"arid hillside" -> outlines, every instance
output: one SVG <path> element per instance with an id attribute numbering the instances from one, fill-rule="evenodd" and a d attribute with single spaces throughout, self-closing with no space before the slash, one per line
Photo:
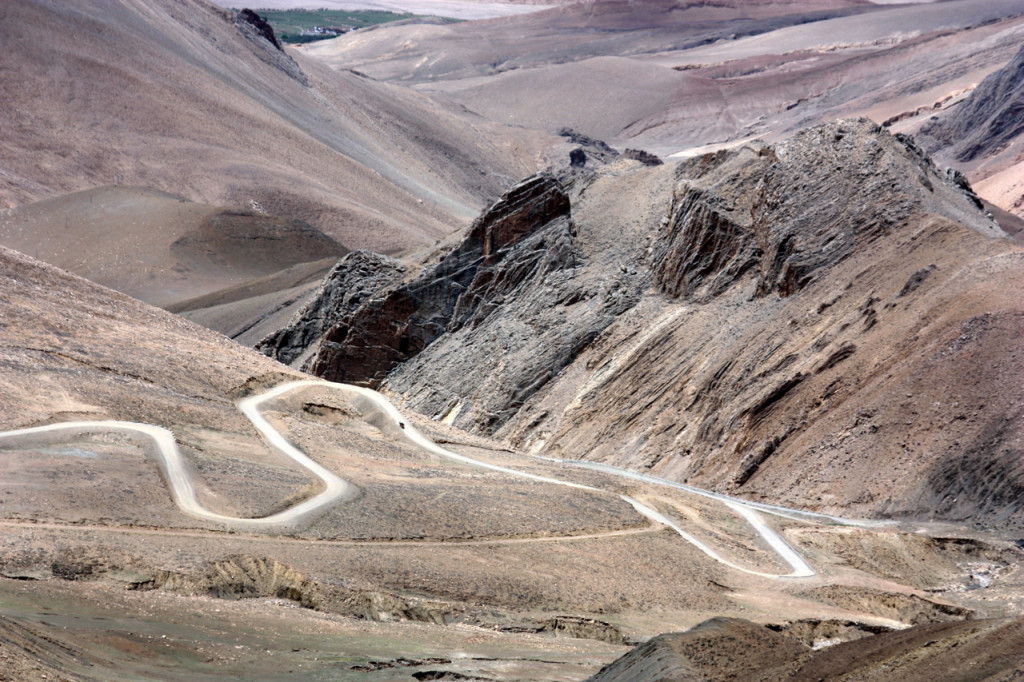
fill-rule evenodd
<path id="1" fill-rule="evenodd" d="M 523 16 L 497 18 L 465 25 L 407 24 L 399 26 L 384 26 L 304 48 L 309 54 L 357 68 L 376 78 L 421 82 L 432 80 L 456 80 L 601 56 L 650 54 L 761 33 L 785 26 L 880 9 L 866 0 L 818 0 L 809 3 L 786 0 L 782 2 L 729 0 L 714 3 L 656 0 L 640 4 L 619 0 L 598 0 L 594 2 L 577 2 Z"/>
<path id="2" fill-rule="evenodd" d="M 1019 49 L 1024 31 L 1024 9 L 1014 0 L 955 0 L 948 2 L 885 5 L 857 2 L 774 3 L 705 3 L 670 0 L 640 3 L 603 0 L 562 7 L 534 14 L 452 26 L 422 25 L 386 26 L 306 47 L 304 52 L 339 69 L 354 68 L 381 79 L 411 84 L 417 89 L 449 98 L 492 120 L 553 132 L 566 127 L 621 147 L 639 147 L 664 156 L 688 156 L 754 139 L 777 140 L 808 126 L 842 117 L 867 116 L 898 131 L 913 130 L 932 115 L 954 106 L 990 73 L 1006 64 Z M 1005 192 L 966 164 L 962 169 L 986 197 L 1009 211 Z"/>
<path id="3" fill-rule="evenodd" d="M 28 253 L 41 260 L 153 304 L 166 307 L 190 299 L 271 275 L 296 265 L 340 257 L 348 249 L 303 221 L 275 218 L 257 210 L 202 205 L 158 191 L 131 187 L 101 187 L 48 199 L 5 211 L 0 217 L 0 244 Z"/>
<path id="4" fill-rule="evenodd" d="M 1024 218 L 1024 47 L 1005 66 L 990 75 L 958 106 L 926 121 L 917 132 L 925 147 L 936 154 L 937 158 L 962 168 L 982 194 L 998 206 Z"/>
<path id="5" fill-rule="evenodd" d="M 748 620 L 750 630 L 785 634 L 786 647 L 763 653 L 762 668 L 785 653 L 795 665 L 809 658 L 815 647 L 910 627 L 919 648 L 940 637 L 966 639 L 963 627 L 932 636 L 927 624 L 1021 615 L 1022 553 L 1014 544 L 964 528 L 896 526 L 754 507 L 676 487 L 529 457 L 411 413 L 390 413 L 356 393 L 319 383 L 287 384 L 306 377 L 178 317 L 0 247 L 0 653 L 1 674 L 16 679 L 109 680 L 235 678 L 249 679 L 378 677 L 583 680 L 653 635 L 694 627 L 712 616 Z M 343 478 L 350 491 L 289 522 L 268 520 L 309 506 L 327 491 L 314 465 Z M 299 449 L 300 459 L 286 455 L 274 433 Z M 423 447 L 413 428 L 450 449 Z M 170 468 L 167 447 L 180 453 L 180 467 Z M 259 399 L 258 418 L 246 411 Z"/>
<path id="6" fill-rule="evenodd" d="M 380 0 L 389 5 L 449 6 L 486 21 L 409 20 L 302 49 L 282 48 L 263 19 L 202 0 L 0 1 L 0 681 L 297 680 L 891 680 L 1008 682 L 1024 673 L 1024 223 L 1015 215 L 1024 8 L 1018 0 L 954 0 L 908 4 L 851 0 L 552 0 L 516 0 L 515 11 L 487 0 Z M 971 187 L 1002 188 L 1002 212 Z"/>
<path id="7" fill-rule="evenodd" d="M 919 149 L 862 119 L 811 128 L 786 141 L 698 157 L 673 168 L 619 160 L 599 171 L 558 180 L 543 175 L 521 184 L 478 218 L 461 243 L 415 272 L 352 254 L 335 269 L 344 291 L 365 290 L 348 302 L 333 294 L 334 323 L 321 334 L 302 335 L 310 326 L 304 319 L 263 343 L 263 350 L 332 379 L 382 385 L 411 409 L 477 433 L 496 435 L 515 447 L 556 457 L 609 463 L 695 485 L 800 507 L 861 515 L 944 519 L 1019 527 L 1022 522 L 1022 371 L 1024 251 L 1000 230 L 957 176 L 940 173 Z"/>
<path id="8" fill-rule="evenodd" d="M 732 619 L 712 619 L 684 633 L 672 633 L 653 638 L 590 678 L 591 682 L 623 682 L 639 680 L 705 680 L 713 682 L 746 678 L 784 682 L 818 682 L 822 680 L 890 680 L 897 676 L 901 680 L 925 682 L 929 680 L 974 680 L 980 682 L 1002 682 L 1018 678 L 1024 671 L 1020 653 L 1024 645 L 1024 620 L 988 620 L 930 625 L 902 632 L 886 633 L 809 652 L 787 633 Z"/>
<path id="9" fill-rule="evenodd" d="M 344 71 L 333 72 L 297 54 L 281 50 L 233 13 L 201 0 L 99 1 L 56 3 L 31 0 L 0 3 L 0 48 L 6 56 L 0 78 L 5 113 L 0 122 L 0 207 L 7 208 L 96 186 L 129 185 L 163 191 L 204 204 L 248 208 L 255 201 L 271 214 L 305 221 L 345 245 L 389 251 L 430 243 L 452 231 L 516 179 L 536 170 L 537 134 L 500 128 L 458 108 L 438 105 L 428 98 Z"/>

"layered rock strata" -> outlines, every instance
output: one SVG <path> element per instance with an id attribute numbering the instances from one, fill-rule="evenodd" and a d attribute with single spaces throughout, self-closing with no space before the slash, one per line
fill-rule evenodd
<path id="1" fill-rule="evenodd" d="M 1024 376 L 1024 254 L 977 206 L 961 181 L 940 171 L 909 140 L 892 137 L 867 120 L 837 122 L 805 131 L 784 142 L 707 155 L 671 167 L 619 160 L 562 188 L 550 178 L 532 178 L 482 215 L 459 246 L 409 281 L 391 285 L 330 331 L 307 366 L 326 378 L 382 385 L 415 410 L 538 453 L 607 462 L 706 487 L 791 505 L 858 514 L 973 519 L 1019 526 L 1023 518 Z"/>

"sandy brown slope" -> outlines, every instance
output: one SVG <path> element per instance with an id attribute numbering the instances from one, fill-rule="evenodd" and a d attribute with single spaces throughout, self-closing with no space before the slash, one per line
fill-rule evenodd
<path id="1" fill-rule="evenodd" d="M 1011 544 L 969 539 L 934 539 L 909 533 L 780 524 L 780 530 L 812 556 L 818 575 L 807 580 L 774 580 L 731 570 L 665 530 L 649 527 L 617 495 L 573 490 L 448 464 L 408 446 L 354 403 L 315 391 L 268 406 L 268 418 L 313 457 L 360 486 L 359 499 L 330 509 L 295 536 L 238 532 L 179 513 L 144 446 L 111 434 L 63 436 L 3 444 L 0 461 L 0 675 L 58 674 L 58 679 L 279 679 L 288 675 L 393 679 L 397 674 L 462 675 L 498 679 L 582 679 L 626 651 L 623 642 L 690 626 L 717 614 L 779 624 L 790 619 L 841 619 L 823 628 L 858 636 L 896 622 L 944 621 L 971 613 L 1001 615 L 1019 609 L 1020 577 L 1004 580 L 1021 560 Z M 77 420 L 128 419 L 173 428 L 206 505 L 228 515 L 262 515 L 310 494 L 309 478 L 271 454 L 235 407 L 235 400 L 301 375 L 177 317 L 12 251 L 0 247 L 0 429 Z M 687 527 L 742 563 L 775 572 L 779 563 L 721 504 L 675 491 L 617 484 L 687 518 Z M 433 436 L 470 455 L 536 472 L 605 485 L 602 476 L 523 458 L 477 438 L 416 419 Z"/>
<path id="2" fill-rule="evenodd" d="M 1019 5 L 1002 1 L 987 3 L 947 3 L 896 8 L 783 28 L 761 35 L 680 50 L 608 53 L 615 61 L 592 58 L 565 64 L 543 65 L 498 74 L 488 78 L 424 83 L 422 89 L 440 92 L 495 120 L 573 127 L 592 135 L 669 154 L 684 148 L 754 136 L 767 136 L 843 116 L 866 113 L 880 122 L 911 109 L 929 106 L 978 82 L 988 72 L 1002 64 L 1020 43 L 1020 20 L 990 21 L 1020 15 Z M 511 93 L 536 104 L 515 106 Z"/>
<path id="3" fill-rule="evenodd" d="M 454 80 L 524 68 L 576 61 L 596 56 L 642 54 L 697 45 L 739 35 L 749 35 L 821 18 L 877 10 L 876 6 L 861 0 L 818 0 L 814 2 L 724 1 L 712 3 L 670 0 L 635 3 L 619 0 L 602 0 L 576 3 L 525 16 L 503 18 L 460 25 L 429 25 L 381 26 L 303 48 L 312 55 L 361 70 L 375 77 L 413 81 Z"/>
<path id="4" fill-rule="evenodd" d="M 841 680 L 972 681 L 1011 681 L 1024 675 L 1024 620 L 989 620 L 921 626 L 900 632 L 881 634 L 813 652 L 785 634 L 747 622 L 731 619 L 713 619 L 687 632 L 662 635 L 641 645 L 591 678 L 592 682 L 658 681 L 665 682 L 744 680 L 799 681 Z"/>
<path id="5" fill-rule="evenodd" d="M 343 255 L 348 249 L 304 222 L 271 217 L 257 210 L 203 205 L 154 190 L 131 187 L 103 187 L 77 192 L 7 210 L 0 215 L 0 244 L 19 250 L 91 280 L 156 305 L 165 306 L 275 273 L 295 265 Z"/>
<path id="6" fill-rule="evenodd" d="M 1018 51 L 1024 26 L 1020 5 L 1010 0 L 965 0 L 952 2 L 843 8 L 831 5 L 752 5 L 747 13 L 730 12 L 731 4 L 644 3 L 642 10 L 612 2 L 599 2 L 464 27 L 414 26 L 384 28 L 310 47 L 307 52 L 339 67 L 354 66 L 382 78 L 419 83 L 415 87 L 448 97 L 496 121 L 511 122 L 552 131 L 564 125 L 623 146 L 644 147 L 663 155 L 719 143 L 734 143 L 755 137 L 772 139 L 805 126 L 851 115 L 866 115 L 879 122 L 893 120 L 899 131 L 950 105 Z M 1004 174 L 981 187 L 995 203 L 1011 208 L 1003 198 L 1013 178 Z M 804 11 L 798 25 L 786 25 L 785 15 Z"/>
<path id="7" fill-rule="evenodd" d="M 446 233 L 532 164 L 534 145 L 529 134 L 510 134 L 464 113 L 437 106 L 423 96 L 373 82 L 348 72 L 334 73 L 298 56 L 298 64 L 263 40 L 247 37 L 233 23 L 233 15 L 202 0 L 51 3 L 35 1 L 0 4 L 0 47 L 5 55 L 0 80 L 6 99 L 0 129 L 0 203 L 10 206 L 92 186 L 122 184 L 150 187 L 214 205 L 247 206 L 255 200 L 270 213 L 303 219 L 347 244 L 388 250 L 429 242 Z"/>

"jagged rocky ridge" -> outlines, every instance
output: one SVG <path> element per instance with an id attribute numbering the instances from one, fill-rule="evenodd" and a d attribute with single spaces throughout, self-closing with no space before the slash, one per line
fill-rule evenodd
<path id="1" fill-rule="evenodd" d="M 970 162 L 980 157 L 994 155 L 1006 148 L 1010 142 L 1024 133 L 1024 46 L 1007 65 L 986 77 L 977 88 L 944 119 L 935 121 L 923 127 L 920 132 L 929 150 L 933 151 L 945 147 L 951 147 L 951 156 L 961 162 Z"/>
<path id="2" fill-rule="evenodd" d="M 886 679 L 1005 680 L 1016 679 L 1024 669 L 1019 651 L 1024 642 L 1024 619 L 997 619 L 933 624 L 881 634 L 819 649 L 788 634 L 741 619 L 713 618 L 685 632 L 662 634 L 638 646 L 591 677 L 588 682 L 623 682 L 637 680 L 658 680 L 665 681 L 758 679 L 772 682 L 847 679 L 880 680 Z"/>
<path id="3" fill-rule="evenodd" d="M 839 121 L 803 132 L 782 143 L 708 155 L 673 166 L 648 167 L 622 158 L 597 171 L 574 175 L 565 188 L 546 176 L 519 185 L 478 219 L 460 245 L 416 276 L 384 286 L 329 331 L 305 366 L 330 379 L 381 385 L 414 409 L 469 430 L 496 435 L 517 447 L 560 457 L 599 460 L 754 498 L 845 513 L 928 516 L 1020 525 L 1024 516 L 1022 446 L 1024 300 L 1024 250 L 1008 241 L 954 178 L 939 172 L 912 142 L 890 136 L 868 120 Z"/>
<path id="4" fill-rule="evenodd" d="M 313 297 L 295 316 L 289 326 L 270 335 L 257 344 L 258 350 L 287 364 L 300 365 L 319 350 L 320 343 L 332 329 L 350 318 L 372 295 L 398 279 L 408 269 L 400 262 L 386 256 L 358 249 L 340 260 L 326 277 Z"/>

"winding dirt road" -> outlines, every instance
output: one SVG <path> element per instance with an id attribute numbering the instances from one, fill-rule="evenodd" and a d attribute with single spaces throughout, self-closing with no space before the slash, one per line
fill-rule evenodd
<path id="1" fill-rule="evenodd" d="M 598 470 L 619 477 L 678 488 L 720 501 L 746 521 L 792 570 L 785 574 L 766 573 L 733 562 L 679 526 L 677 522 L 635 498 L 590 486 L 522 471 L 481 461 L 442 448 L 415 429 L 383 395 L 370 389 L 318 380 L 301 380 L 282 384 L 264 393 L 244 399 L 237 405 L 272 449 L 294 461 L 317 477 L 325 486 L 321 492 L 283 511 L 262 518 L 241 518 L 222 515 L 208 509 L 199 502 L 173 433 L 164 428 L 147 424 L 118 421 L 69 422 L 15 430 L 0 433 L 0 443 L 52 432 L 68 432 L 79 434 L 111 432 L 142 436 L 152 442 L 173 500 L 182 511 L 196 518 L 220 522 L 238 530 L 277 529 L 284 531 L 300 528 L 332 505 L 352 498 L 357 492 L 356 487 L 313 461 L 296 447 L 262 415 L 261 405 L 293 391 L 313 387 L 324 387 L 356 397 L 356 406 L 375 410 L 396 425 L 405 424 L 399 433 L 410 444 L 450 461 L 531 480 L 575 489 L 616 495 L 652 522 L 668 527 L 712 559 L 744 573 L 771 578 L 797 578 L 813 576 L 816 572 L 793 547 L 762 519 L 759 511 L 795 519 L 833 522 L 860 526 L 878 523 L 850 520 L 746 501 L 602 464 L 562 460 L 549 460 Z"/>

